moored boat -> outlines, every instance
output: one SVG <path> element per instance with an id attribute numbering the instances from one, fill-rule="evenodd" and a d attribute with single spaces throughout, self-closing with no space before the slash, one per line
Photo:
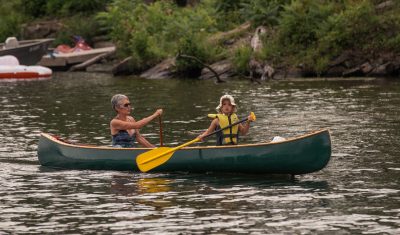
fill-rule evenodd
<path id="1" fill-rule="evenodd" d="M 19 41 L 14 38 L 8 38 L 5 43 L 0 43 L 0 56 L 4 56 L 9 55 L 15 56 L 19 61 L 21 65 L 36 65 L 41 59 L 43 55 L 47 53 L 48 48 L 50 44 L 54 39 L 45 39 L 25 40 Z"/>
<path id="2" fill-rule="evenodd" d="M 52 74 L 52 70 L 48 68 L 41 66 L 30 66 L 20 65 L 18 59 L 14 56 L 8 55 L 6 56 L 0 56 L 0 81 L 9 80 L 27 80 L 45 78 L 50 78 Z"/>
<path id="3" fill-rule="evenodd" d="M 150 171 L 152 172 L 216 172 L 280 174 L 289 174 L 294 175 L 310 173 L 320 170 L 326 166 L 330 159 L 331 153 L 331 143 L 330 134 L 327 128 L 301 136 L 277 142 L 269 142 L 253 144 L 247 144 L 231 146 L 208 146 L 186 147 L 176 151 L 170 159 L 165 163 Z M 75 169 L 131 170 L 138 171 L 136 163 L 136 156 L 152 149 L 146 148 L 125 148 L 103 147 L 72 144 L 50 134 L 42 133 L 40 137 L 38 149 L 38 158 L 41 165 L 49 167 Z"/>
<path id="4" fill-rule="evenodd" d="M 79 64 L 89 60 L 97 56 L 104 54 L 112 53 L 117 49 L 113 46 L 111 47 L 100 48 L 88 50 L 82 50 L 74 52 L 68 53 L 56 53 L 44 55 L 39 62 L 39 65 L 49 67 L 54 69 L 61 68 L 67 68 L 73 65 Z"/>
<path id="5" fill-rule="evenodd" d="M 22 79 L 24 80 L 31 79 L 50 78 L 52 75 L 52 70 L 48 68 L 41 66 L 24 66 L 20 65 L 12 66 L 0 65 L 0 80 L 18 79 L 18 80 Z"/>

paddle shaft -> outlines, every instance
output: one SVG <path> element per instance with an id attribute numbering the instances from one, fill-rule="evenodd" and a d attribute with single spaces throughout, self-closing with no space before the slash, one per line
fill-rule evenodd
<path id="1" fill-rule="evenodd" d="M 160 139 L 160 145 L 162 148 L 163 144 L 163 137 L 162 122 L 162 118 L 160 114 L 159 119 L 159 125 L 160 131 L 159 129 Z"/>
<path id="2" fill-rule="evenodd" d="M 162 156 L 163 156 L 187 146 L 193 143 L 200 141 L 202 139 L 197 138 L 193 140 L 178 146 L 170 149 L 166 151 L 156 155 L 140 163 L 140 164 L 144 164 L 152 161 Z M 248 118 L 246 118 L 242 120 L 234 123 L 218 130 L 211 133 L 203 137 L 204 138 L 208 137 L 222 131 L 231 127 L 239 124 L 244 122 L 248 120 Z"/>
<path id="3" fill-rule="evenodd" d="M 239 124 L 244 122 L 248 120 L 248 118 L 245 118 L 241 120 L 225 127 L 215 131 L 211 133 L 204 136 L 203 138 L 205 138 L 215 134 L 231 127 Z"/>

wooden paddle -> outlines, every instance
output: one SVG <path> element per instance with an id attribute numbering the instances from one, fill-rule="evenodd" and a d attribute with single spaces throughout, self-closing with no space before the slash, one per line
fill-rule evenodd
<path id="1" fill-rule="evenodd" d="M 173 148 L 167 147 L 162 147 L 156 148 L 141 154 L 137 156 L 136 161 L 138 167 L 142 172 L 146 172 L 168 161 L 176 150 L 178 150 L 193 143 L 200 141 L 201 139 L 197 138 L 193 140 Z M 226 129 L 244 122 L 248 120 L 248 118 L 244 119 L 213 132 L 203 137 L 204 138 L 208 137 L 222 131 Z M 255 113 L 251 112 L 252 121 L 256 120 Z"/>
<path id="2" fill-rule="evenodd" d="M 163 144 L 163 137 L 162 122 L 162 118 L 160 114 L 159 119 L 159 125 L 160 131 L 159 129 L 160 141 L 160 145 L 162 148 Z"/>

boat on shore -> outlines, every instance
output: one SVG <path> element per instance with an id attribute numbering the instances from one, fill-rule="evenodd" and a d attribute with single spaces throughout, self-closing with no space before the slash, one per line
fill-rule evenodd
<path id="1" fill-rule="evenodd" d="M 80 64 L 99 56 L 104 55 L 108 55 L 114 53 L 117 47 L 111 46 L 112 47 L 98 48 L 87 50 L 83 50 L 74 52 L 66 53 L 55 53 L 44 55 L 39 62 L 39 65 L 59 70 L 64 70 L 69 68 L 74 65 Z"/>
<path id="2" fill-rule="evenodd" d="M 170 159 L 165 163 L 150 171 L 151 172 L 220 172 L 260 174 L 284 174 L 297 175 L 315 172 L 324 168 L 330 160 L 331 154 L 331 140 L 329 130 L 324 129 L 278 142 L 268 142 L 253 144 L 246 144 L 230 146 L 208 146 L 186 147 L 176 151 Z M 74 144 L 47 133 L 41 133 L 38 148 L 38 158 L 41 165 L 48 167 L 70 169 L 117 170 L 139 171 L 136 162 L 136 156 L 152 149 L 150 148 L 124 148 L 104 147 Z"/>
<path id="3" fill-rule="evenodd" d="M 17 58 L 21 65 L 35 65 L 41 60 L 42 56 L 46 54 L 50 43 L 55 39 L 43 39 L 27 40 L 23 40 L 19 41 L 14 38 L 8 38 L 5 43 L 0 43 L 0 56 L 4 56 L 9 55 L 15 56 Z"/>

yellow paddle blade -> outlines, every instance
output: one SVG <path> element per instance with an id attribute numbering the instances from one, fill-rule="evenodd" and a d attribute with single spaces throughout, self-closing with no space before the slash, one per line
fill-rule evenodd
<path id="1" fill-rule="evenodd" d="M 142 172 L 146 172 L 168 161 L 175 151 L 180 149 L 193 143 L 200 141 L 200 140 L 201 139 L 197 138 L 193 140 L 173 148 L 165 147 L 161 147 L 148 151 L 137 156 L 136 161 L 138 167 Z"/>
<path id="2" fill-rule="evenodd" d="M 172 155 L 173 155 L 174 151 L 169 151 L 173 148 L 165 147 L 160 147 L 143 153 L 137 156 L 136 161 L 138 167 L 140 171 L 145 172 L 146 172 L 164 163 L 169 160 Z"/>
<path id="3" fill-rule="evenodd" d="M 252 121 L 256 121 L 256 117 L 254 113 L 255 112 L 251 112 L 250 114 Z"/>

